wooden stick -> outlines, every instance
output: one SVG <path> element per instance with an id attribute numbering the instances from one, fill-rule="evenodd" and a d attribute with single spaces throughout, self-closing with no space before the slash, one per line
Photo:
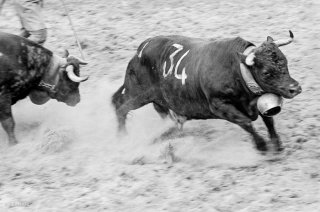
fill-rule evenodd
<path id="1" fill-rule="evenodd" d="M 69 14 L 69 12 L 66 5 L 64 0 L 61 0 L 61 1 L 63 5 L 68 18 L 75 38 L 78 46 L 78 48 L 80 52 L 82 59 L 85 60 L 84 55 L 82 50 L 81 45 L 80 43 L 75 29 L 73 23 Z"/>

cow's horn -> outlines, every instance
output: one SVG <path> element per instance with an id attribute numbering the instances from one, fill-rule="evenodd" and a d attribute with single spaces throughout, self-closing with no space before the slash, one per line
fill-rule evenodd
<path id="1" fill-rule="evenodd" d="M 245 61 L 246 65 L 250 66 L 254 65 L 254 60 L 255 56 L 253 52 L 252 52 L 247 56 Z"/>
<path id="2" fill-rule="evenodd" d="M 291 30 L 289 30 L 290 36 L 290 38 L 286 39 L 278 40 L 273 42 L 279 47 L 282 46 L 289 44 L 293 41 L 294 36 Z"/>
<path id="3" fill-rule="evenodd" d="M 86 81 L 89 77 L 89 76 L 78 77 L 74 72 L 74 67 L 71 65 L 69 65 L 66 67 L 66 71 L 68 76 L 71 81 L 79 83 L 82 82 Z"/>
<path id="4" fill-rule="evenodd" d="M 72 55 L 72 56 L 69 57 L 73 57 L 78 61 L 80 65 L 86 65 L 89 63 L 80 58 Z"/>

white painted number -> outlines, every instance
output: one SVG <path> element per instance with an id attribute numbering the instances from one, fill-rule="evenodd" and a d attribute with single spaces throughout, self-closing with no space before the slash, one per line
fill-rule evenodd
<path id="1" fill-rule="evenodd" d="M 174 67 L 174 63 L 173 59 L 175 55 L 179 53 L 179 52 L 183 50 L 183 46 L 179 44 L 173 44 L 172 46 L 178 49 L 172 53 L 169 57 L 170 61 L 170 67 L 167 73 L 166 70 L 166 61 L 164 62 L 163 69 L 163 76 L 166 77 L 172 73 Z M 178 61 L 175 68 L 175 72 L 174 75 L 176 78 L 181 80 L 183 85 L 185 84 L 185 79 L 186 81 L 187 76 L 185 72 L 185 66 L 183 69 L 181 74 L 178 74 L 178 69 L 181 62 L 184 57 L 188 54 L 190 50 L 188 50 L 188 51 L 184 53 L 180 59 Z"/>
<path id="2" fill-rule="evenodd" d="M 179 44 L 173 44 L 172 46 L 178 49 L 172 53 L 169 57 L 170 61 L 170 67 L 167 73 L 166 72 L 166 62 L 164 63 L 163 72 L 163 76 L 166 77 L 171 74 L 174 66 L 173 59 L 173 57 L 183 49 L 183 46 Z"/>
<path id="3" fill-rule="evenodd" d="M 175 76 L 177 79 L 181 79 L 182 81 L 183 86 L 185 84 L 185 80 L 187 77 L 186 73 L 185 72 L 185 66 L 183 69 L 181 74 L 179 74 L 177 73 L 179 65 L 180 65 L 180 63 L 184 57 L 188 54 L 190 50 L 188 50 L 179 60 L 177 63 L 175 70 Z"/>
<path id="4" fill-rule="evenodd" d="M 138 55 L 139 59 L 140 57 L 141 59 L 142 53 L 145 48 L 149 43 L 148 41 L 147 44 L 146 42 Z"/>

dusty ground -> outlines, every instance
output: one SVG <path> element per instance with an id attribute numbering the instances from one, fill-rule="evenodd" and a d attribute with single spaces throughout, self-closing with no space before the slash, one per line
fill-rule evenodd
<path id="1" fill-rule="evenodd" d="M 82 74 L 91 74 L 90 80 L 81 86 L 82 101 L 75 109 L 53 101 L 43 106 L 32 105 L 28 100 L 21 101 L 13 107 L 17 125 L 17 134 L 21 144 L 8 149 L 4 132 L 0 128 L 0 211 L 172 211 L 219 211 L 223 212 L 288 211 L 320 212 L 320 78 L 319 71 L 320 47 L 319 38 L 320 6 L 318 0 L 300 1 L 281 0 L 276 2 L 270 1 L 237 0 L 225 1 L 195 0 L 162 0 L 152 1 L 148 0 L 80 1 L 71 0 L 67 3 L 83 46 L 89 65 L 83 68 Z M 129 136 L 121 139 L 116 136 L 115 130 L 116 122 L 110 103 L 110 96 L 122 82 L 127 63 L 135 52 L 135 48 L 146 38 L 162 34 L 178 34 L 197 37 L 225 37 L 240 36 L 257 44 L 265 40 L 268 34 L 276 39 L 288 36 L 288 28 L 294 32 L 296 39 L 294 43 L 282 48 L 288 58 L 291 75 L 301 83 L 304 92 L 292 100 L 286 100 L 283 111 L 276 118 L 277 127 L 286 148 L 284 154 L 262 156 L 254 150 L 248 135 L 238 127 L 224 121 L 211 120 L 187 122 L 184 136 L 153 145 L 152 140 L 174 124 L 169 121 L 162 121 L 150 106 L 134 111 L 128 121 Z M 79 55 L 67 18 L 59 1 L 45 1 L 44 15 L 49 28 L 49 37 L 45 46 L 59 53 L 65 48 Z M 19 24 L 12 7 L 8 2 L 0 18 L 0 30 L 17 33 Z M 168 146 L 169 141 L 178 160 L 173 165 L 170 161 Z M 260 133 L 266 136 L 265 128 L 259 119 L 255 124 Z"/>

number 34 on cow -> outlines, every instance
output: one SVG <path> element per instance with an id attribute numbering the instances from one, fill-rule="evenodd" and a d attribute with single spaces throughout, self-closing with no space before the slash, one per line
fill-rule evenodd
<path id="1" fill-rule="evenodd" d="M 180 52 L 184 49 L 182 45 L 178 44 L 173 44 L 171 47 L 177 49 L 169 56 L 170 62 L 170 66 L 167 72 L 166 73 L 167 64 L 166 60 L 163 65 L 163 77 L 165 78 L 170 75 L 172 74 L 174 68 L 174 76 L 179 80 L 181 80 L 183 86 L 184 85 L 187 78 L 187 76 L 185 71 L 185 67 L 184 66 L 181 74 L 178 74 L 179 65 L 184 58 L 186 56 L 187 56 L 190 50 L 186 51 L 180 58 L 177 62 L 175 66 L 174 61 L 174 57 Z"/>

